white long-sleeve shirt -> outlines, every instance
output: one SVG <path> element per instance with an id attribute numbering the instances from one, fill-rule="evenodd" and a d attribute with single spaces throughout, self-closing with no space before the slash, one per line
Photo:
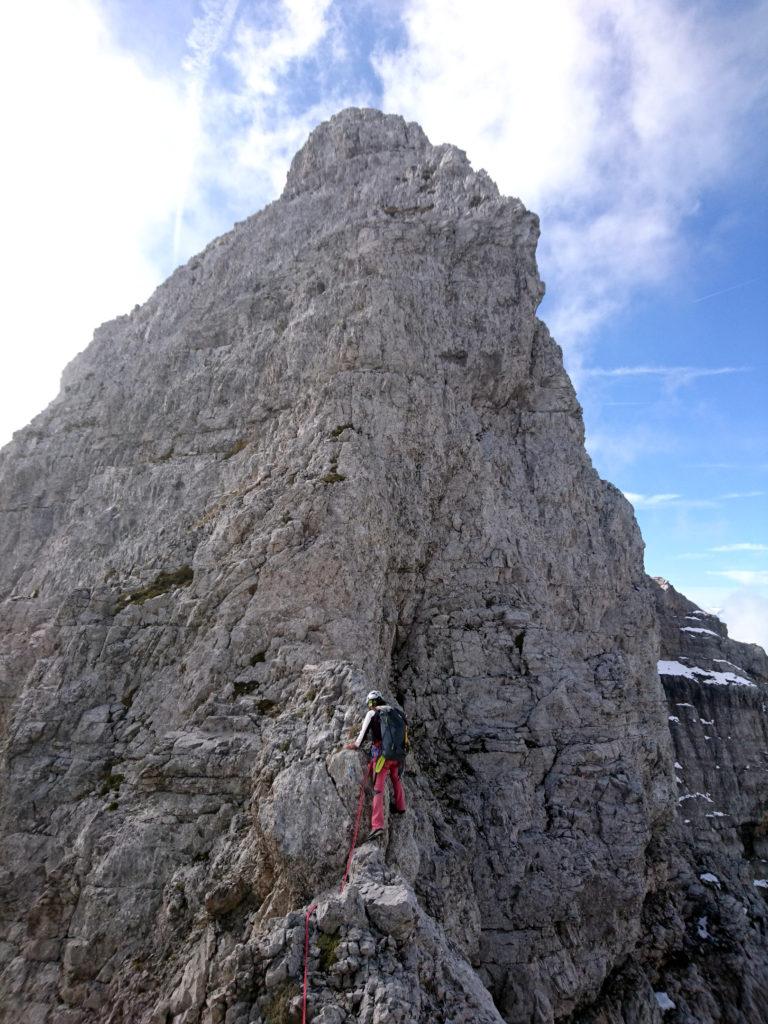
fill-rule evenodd
<path id="1" fill-rule="evenodd" d="M 375 708 L 369 709 L 363 721 L 360 732 L 354 742 L 354 744 L 358 749 L 364 741 L 365 736 L 374 717 L 379 711 L 386 710 L 391 710 L 389 705 L 379 705 Z"/>

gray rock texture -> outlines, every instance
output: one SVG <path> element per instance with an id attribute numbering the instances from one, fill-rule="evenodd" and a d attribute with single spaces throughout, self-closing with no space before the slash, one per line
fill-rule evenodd
<path id="1" fill-rule="evenodd" d="M 418 126 L 371 110 L 347 110 L 318 127 L 294 159 L 283 196 L 176 271 L 145 305 L 97 330 L 93 342 L 66 370 L 60 396 L 0 454 L 0 895 L 0 1022 L 134 1024 L 281 1024 L 299 1019 L 306 909 L 313 903 L 309 966 L 309 1018 L 319 1022 L 516 1022 L 673 1020 L 653 995 L 678 923 L 657 923 L 653 907 L 673 908 L 691 844 L 678 837 L 674 754 L 657 666 L 659 637 L 652 585 L 643 572 L 641 539 L 628 502 L 595 474 L 584 449 L 581 413 L 557 347 L 535 312 L 544 291 L 535 266 L 538 220 L 449 145 L 432 146 Z M 360 843 L 346 889 L 339 893 L 363 767 L 361 755 L 341 748 L 356 730 L 371 686 L 400 703 L 413 725 L 405 818 L 388 820 L 382 844 Z M 749 913 L 729 904 L 727 927 L 753 929 L 761 893 L 753 885 Z M 757 823 L 758 785 L 738 797 Z M 696 1020 L 721 1020 L 717 991 Z M 694 880 L 711 901 L 742 897 Z"/>
<path id="2" fill-rule="evenodd" d="M 629 1024 L 633 1022 L 760 1024 L 768 1019 L 768 665 L 768 658 L 759 646 L 730 641 L 725 625 L 677 592 L 666 580 L 654 579 L 653 587 L 661 638 L 659 669 L 668 704 L 668 721 L 674 745 L 678 812 L 652 855 L 658 878 L 643 907 L 641 938 L 631 956 L 611 973 L 597 1002 L 575 1018 L 582 1024 Z M 650 1013 L 651 995 L 658 1015 Z"/>

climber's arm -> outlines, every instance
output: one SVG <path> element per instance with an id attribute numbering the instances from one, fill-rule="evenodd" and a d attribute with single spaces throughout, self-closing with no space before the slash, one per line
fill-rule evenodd
<path id="1" fill-rule="evenodd" d="M 372 709 L 367 712 L 365 719 L 363 721 L 361 729 L 356 739 L 351 743 L 346 744 L 346 749 L 359 749 L 363 742 L 375 714 L 375 710 Z"/>

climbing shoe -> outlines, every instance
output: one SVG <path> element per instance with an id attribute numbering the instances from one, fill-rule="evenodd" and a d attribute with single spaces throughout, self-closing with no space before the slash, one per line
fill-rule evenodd
<path id="1" fill-rule="evenodd" d="M 390 805 L 390 814 L 397 816 L 403 816 L 406 812 L 405 810 L 401 811 L 397 809 L 394 805 Z"/>
<path id="2" fill-rule="evenodd" d="M 376 828 L 378 829 L 373 829 L 367 838 L 367 842 L 368 841 L 376 840 L 383 836 L 384 832 L 383 828 Z"/>

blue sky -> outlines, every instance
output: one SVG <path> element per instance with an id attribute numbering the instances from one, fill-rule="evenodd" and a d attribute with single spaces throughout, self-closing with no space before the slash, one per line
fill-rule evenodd
<path id="1" fill-rule="evenodd" d="M 89 340 L 94 326 L 142 301 L 168 273 L 209 241 L 280 194 L 289 159 L 315 124 L 347 104 L 372 105 L 419 121 L 434 143 L 451 141 L 541 216 L 540 268 L 549 290 L 540 311 L 561 344 L 584 408 L 588 448 L 599 471 L 631 497 L 647 542 L 646 565 L 704 606 L 721 609 L 733 635 L 768 645 L 768 420 L 766 412 L 768 293 L 768 156 L 763 138 L 768 91 L 768 0 L 590 0 L 508 0 L 268 0 L 34 0 L 15 8 L 0 44 L 0 60 L 9 153 L 3 197 L 6 342 L 0 351 L 0 444 L 55 396 L 61 369 Z"/>

